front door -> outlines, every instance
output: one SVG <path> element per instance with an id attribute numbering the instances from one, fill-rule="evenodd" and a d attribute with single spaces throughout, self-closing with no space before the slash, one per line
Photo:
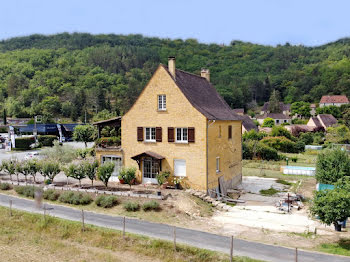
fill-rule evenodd
<path id="1" fill-rule="evenodd" d="M 146 183 L 157 184 L 157 175 L 159 172 L 159 160 L 154 160 L 151 158 L 144 158 L 143 161 L 143 181 L 141 182 Z"/>

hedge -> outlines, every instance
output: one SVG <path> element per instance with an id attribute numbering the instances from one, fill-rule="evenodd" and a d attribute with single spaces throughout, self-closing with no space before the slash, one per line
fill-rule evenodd
<path id="1" fill-rule="evenodd" d="M 55 140 L 57 140 L 57 136 L 53 135 L 42 135 L 38 136 L 38 142 L 43 146 L 51 146 L 49 147 L 53 146 L 54 139 Z"/>
<path id="2" fill-rule="evenodd" d="M 33 137 L 19 137 L 21 138 L 16 138 L 15 141 L 15 147 L 19 149 L 22 149 L 27 150 L 32 148 L 30 146 L 35 143 L 35 138 Z"/>
<path id="3" fill-rule="evenodd" d="M 292 141 L 287 138 L 282 136 L 283 137 L 266 137 L 261 140 L 262 143 L 279 151 L 287 153 L 299 153 L 304 151 L 305 145 L 301 140 L 296 143 Z"/>
<path id="4" fill-rule="evenodd" d="M 248 142 L 243 142 L 242 146 L 243 154 L 243 159 L 253 159 L 254 157 L 254 151 L 255 153 L 255 157 L 259 159 L 268 160 L 275 160 L 277 161 L 281 159 L 281 157 L 278 153 L 276 149 L 270 147 L 260 142 L 254 141 L 246 141 Z"/>

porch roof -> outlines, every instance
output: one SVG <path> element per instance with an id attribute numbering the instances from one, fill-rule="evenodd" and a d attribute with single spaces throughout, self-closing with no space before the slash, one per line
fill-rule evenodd
<path id="1" fill-rule="evenodd" d="M 138 160 L 142 157 L 151 157 L 155 159 L 160 160 L 164 159 L 165 157 L 162 156 L 154 152 L 150 151 L 146 151 L 144 152 L 139 154 L 132 157 L 130 157 L 134 160 Z"/>

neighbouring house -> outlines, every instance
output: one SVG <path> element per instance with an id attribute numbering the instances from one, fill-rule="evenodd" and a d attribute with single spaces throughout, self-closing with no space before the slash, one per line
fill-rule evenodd
<path id="1" fill-rule="evenodd" d="M 307 125 L 307 126 L 314 127 L 322 127 L 325 129 L 334 125 L 337 124 L 337 120 L 333 115 L 329 114 L 320 114 L 315 117 L 311 117 L 308 122 Z"/>
<path id="2" fill-rule="evenodd" d="M 291 124 L 291 117 L 288 115 L 287 115 L 280 113 L 265 113 L 267 114 L 257 116 L 256 118 L 260 125 L 262 125 L 265 118 L 270 118 L 274 119 L 275 123 L 275 125 L 286 124 Z"/>
<path id="3" fill-rule="evenodd" d="M 285 104 L 282 102 L 279 103 L 280 107 L 280 112 L 285 115 L 288 115 L 288 117 L 291 113 L 291 104 Z M 261 110 L 260 114 L 262 115 L 270 113 L 269 106 L 269 102 L 265 102 Z"/>
<path id="4" fill-rule="evenodd" d="M 349 104 L 349 100 L 348 100 L 347 96 L 343 95 L 335 95 L 331 96 L 322 96 L 322 97 L 319 104 L 320 107 L 331 106 L 336 106 L 340 107 L 342 105 Z"/>
<path id="5" fill-rule="evenodd" d="M 239 115 L 242 115 L 243 117 L 244 113 L 244 108 L 236 108 L 238 109 L 233 109 L 233 112 Z"/>
<path id="6" fill-rule="evenodd" d="M 288 130 L 288 131 L 292 133 L 293 136 L 298 136 L 301 134 L 299 133 L 316 132 L 323 132 L 325 131 L 324 127 L 320 126 L 316 126 L 300 125 L 288 125 L 284 127 Z"/>
<path id="7" fill-rule="evenodd" d="M 134 166 L 138 168 L 137 177 L 138 182 L 157 184 L 157 174 L 168 170 L 172 176 L 183 178 L 182 185 L 201 190 L 212 190 L 222 192 L 240 183 L 242 178 L 242 117 L 234 113 L 210 82 L 210 71 L 203 69 L 200 76 L 175 69 L 175 57 L 169 57 L 168 66 L 163 65 L 159 66 L 131 108 L 121 119 L 121 146 L 108 150 L 108 148 L 100 148 L 96 150 L 96 156 L 101 162 L 108 161 L 119 161 L 120 165 L 128 167 Z"/>
<path id="8" fill-rule="evenodd" d="M 243 115 L 242 117 L 241 115 L 242 123 L 242 134 L 249 131 L 253 129 L 257 131 L 258 131 L 258 127 L 257 126 L 251 118 L 247 115 Z"/>

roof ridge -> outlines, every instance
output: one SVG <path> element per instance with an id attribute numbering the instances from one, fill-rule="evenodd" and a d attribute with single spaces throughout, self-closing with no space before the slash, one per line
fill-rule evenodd
<path id="1" fill-rule="evenodd" d="M 198 77 L 202 79 L 206 79 L 206 78 L 201 76 L 197 74 L 191 73 L 177 68 L 174 70 L 179 71 L 183 73 L 188 74 L 193 76 Z M 168 66 L 167 66 L 163 64 L 160 65 L 162 65 L 168 69 Z M 211 84 L 212 83 L 208 82 L 209 83 Z"/>

